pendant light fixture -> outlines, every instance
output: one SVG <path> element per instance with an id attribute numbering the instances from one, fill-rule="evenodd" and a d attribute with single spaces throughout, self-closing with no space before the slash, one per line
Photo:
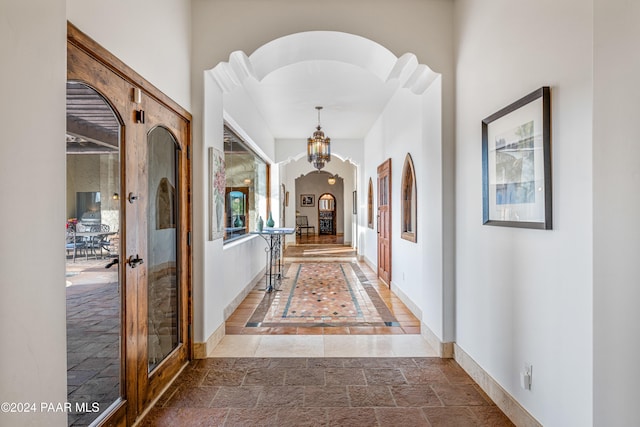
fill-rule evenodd
<path id="1" fill-rule="evenodd" d="M 308 157 L 308 161 L 314 165 L 312 166 L 319 171 L 326 165 L 324 164 L 331 160 L 330 145 L 330 138 L 325 136 L 323 131 L 321 130 L 320 119 L 320 112 L 323 107 L 321 106 L 314 107 L 318 110 L 318 125 L 312 137 L 308 138 L 308 144 L 307 149 Z"/>

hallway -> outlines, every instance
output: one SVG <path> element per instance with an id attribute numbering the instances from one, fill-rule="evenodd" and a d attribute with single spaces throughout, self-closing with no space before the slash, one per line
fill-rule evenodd
<path id="1" fill-rule="evenodd" d="M 514 425 L 453 359 L 441 359 L 420 335 L 420 323 L 386 285 L 378 281 L 373 271 L 365 264 L 343 255 L 350 248 L 333 243 L 323 246 L 315 244 L 289 247 L 285 253 L 285 278 L 279 292 L 265 294 L 259 283 L 226 322 L 226 335 L 207 359 L 196 360 L 187 366 L 147 415 L 140 425 L 147 426 L 203 425 L 246 426 L 493 426 L 509 426 Z M 368 283 L 383 306 L 349 326 L 333 325 L 328 317 L 321 322 L 310 319 L 297 319 L 294 325 L 266 326 L 255 324 L 256 311 L 268 303 L 265 312 L 278 312 L 276 300 L 291 293 L 293 280 L 292 267 L 300 266 L 329 268 L 332 262 L 334 267 L 354 266 L 354 275 L 344 274 L 353 289 Z M 390 326 L 372 325 L 372 318 L 385 310 L 397 320 Z M 321 298 L 313 300 L 314 308 L 322 309 L 327 302 Z M 325 252 L 319 262 L 316 251 Z M 317 277 L 316 285 L 327 278 Z M 305 256 L 305 249 L 313 251 Z"/>

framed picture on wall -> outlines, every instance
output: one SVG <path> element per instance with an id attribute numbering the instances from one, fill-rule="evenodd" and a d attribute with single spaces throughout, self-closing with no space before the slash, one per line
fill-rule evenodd
<path id="1" fill-rule="evenodd" d="M 486 118 L 482 122 L 483 217 L 483 224 L 488 225 L 542 229 L 552 229 L 552 215 L 550 107 L 550 87 L 542 87 Z"/>
<path id="2" fill-rule="evenodd" d="M 353 200 L 352 208 L 352 212 L 355 216 L 357 213 L 357 191 L 353 191 L 352 196 Z"/>
<path id="3" fill-rule="evenodd" d="M 223 238 L 224 232 L 224 203 L 226 180 L 225 170 L 224 153 L 220 150 L 210 147 L 208 151 L 209 195 L 208 207 L 209 213 L 209 241 Z"/>
<path id="4" fill-rule="evenodd" d="M 301 207 L 314 207 L 315 205 L 315 195 L 311 194 L 301 194 L 300 199 L 300 203 Z"/>

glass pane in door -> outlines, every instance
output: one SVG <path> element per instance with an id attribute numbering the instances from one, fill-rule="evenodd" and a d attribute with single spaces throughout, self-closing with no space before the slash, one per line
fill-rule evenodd
<path id="1" fill-rule="evenodd" d="M 148 371 L 150 372 L 177 347 L 179 340 L 179 304 L 177 258 L 178 240 L 177 242 L 178 207 L 177 154 L 178 146 L 172 134 L 163 127 L 156 127 L 148 133 L 148 207 L 147 227 L 148 297 Z"/>
<path id="2" fill-rule="evenodd" d="M 118 262 L 120 254 L 119 235 L 121 227 L 120 202 L 120 124 L 110 106 L 98 92 L 83 83 L 67 82 L 67 115 L 66 144 L 67 162 L 66 209 L 67 215 L 65 248 L 66 262 L 67 360 L 68 401 L 71 406 L 68 416 L 69 425 L 89 425 L 122 397 L 121 366 L 122 355 L 121 292 Z"/>

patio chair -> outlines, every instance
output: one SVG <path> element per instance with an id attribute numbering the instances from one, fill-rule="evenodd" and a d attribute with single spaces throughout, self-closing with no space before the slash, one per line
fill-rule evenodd
<path id="1" fill-rule="evenodd" d="M 84 251 L 86 259 L 88 259 L 87 246 L 86 241 L 82 238 L 76 236 L 76 230 L 74 225 L 71 224 L 67 226 L 66 233 L 66 248 L 67 256 L 72 250 L 72 259 L 75 263 L 76 256 L 79 251 Z"/>
<path id="2" fill-rule="evenodd" d="M 100 234 L 96 236 L 88 238 L 86 242 L 87 244 L 87 249 L 91 250 L 93 255 L 97 258 L 97 251 L 100 250 L 100 256 L 103 257 L 103 250 L 110 252 L 108 248 L 110 245 L 109 241 L 107 240 L 110 229 L 109 225 L 105 224 L 93 224 L 88 226 L 88 231 L 96 233 L 106 233 L 104 234 Z"/>

